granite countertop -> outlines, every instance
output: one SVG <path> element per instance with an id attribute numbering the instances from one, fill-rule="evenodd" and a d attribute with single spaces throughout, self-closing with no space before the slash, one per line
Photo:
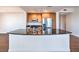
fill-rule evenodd
<path id="1" fill-rule="evenodd" d="M 52 34 L 27 34 L 27 33 L 26 29 L 18 29 L 13 31 L 12 31 L 7 34 L 9 34 L 22 35 L 51 35 L 64 34 L 70 34 L 72 33 L 64 30 L 60 30 L 56 29 L 58 30 L 54 29 L 53 30 Z"/>

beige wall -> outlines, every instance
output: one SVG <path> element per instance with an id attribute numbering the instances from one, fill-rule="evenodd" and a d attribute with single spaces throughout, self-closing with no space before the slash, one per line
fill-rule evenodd
<path id="1" fill-rule="evenodd" d="M 74 12 L 68 15 L 67 16 L 66 25 L 66 29 L 67 31 L 71 31 L 73 35 L 78 36 L 79 38 L 79 7 L 77 8 L 75 8 Z"/>
<path id="2" fill-rule="evenodd" d="M 10 13 L 12 12 L 8 13 L 0 13 L 0 33 L 4 33 L 12 31 L 18 29 L 25 29 L 26 27 L 26 13 L 19 13 L 15 12 L 17 13 L 14 12 Z"/>
<path id="3" fill-rule="evenodd" d="M 11 7 L 5 6 L 7 7 L 1 7 L 0 5 L 0 33 L 4 33 L 12 31 L 18 29 L 25 29 L 26 27 L 26 13 L 22 8 L 18 7 Z"/>
<path id="4" fill-rule="evenodd" d="M 60 29 L 65 30 L 66 30 L 66 15 L 60 15 Z"/>

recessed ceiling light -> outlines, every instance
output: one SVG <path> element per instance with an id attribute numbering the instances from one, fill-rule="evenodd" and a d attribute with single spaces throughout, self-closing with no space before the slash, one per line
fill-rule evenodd
<path id="1" fill-rule="evenodd" d="M 67 11 L 67 9 L 62 9 L 65 11 Z"/>

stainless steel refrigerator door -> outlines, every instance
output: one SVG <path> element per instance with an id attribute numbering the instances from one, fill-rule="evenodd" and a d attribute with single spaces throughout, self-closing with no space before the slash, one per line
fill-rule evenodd
<path id="1" fill-rule="evenodd" d="M 46 22 L 47 18 L 43 18 L 42 20 L 42 24 L 46 24 Z"/>
<path id="2" fill-rule="evenodd" d="M 52 18 L 47 18 L 46 25 L 46 27 L 52 27 Z"/>
<path id="3" fill-rule="evenodd" d="M 47 18 L 46 27 L 46 33 L 48 34 L 52 34 L 52 18 Z"/>
<path id="4" fill-rule="evenodd" d="M 44 18 L 42 20 L 42 33 L 45 34 L 46 34 L 46 20 L 48 19 Z"/>
<path id="5" fill-rule="evenodd" d="M 48 34 L 52 34 L 52 28 L 47 28 L 46 33 Z"/>

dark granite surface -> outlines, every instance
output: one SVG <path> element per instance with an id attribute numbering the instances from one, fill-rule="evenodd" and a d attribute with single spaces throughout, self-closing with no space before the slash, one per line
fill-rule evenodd
<path id="1" fill-rule="evenodd" d="M 64 34 L 70 34 L 72 33 L 64 30 L 62 30 L 56 29 L 58 30 L 54 29 L 53 30 L 52 34 L 27 34 L 26 29 L 18 29 L 13 31 L 12 31 L 7 34 L 9 34 L 22 35 L 51 35 Z"/>

